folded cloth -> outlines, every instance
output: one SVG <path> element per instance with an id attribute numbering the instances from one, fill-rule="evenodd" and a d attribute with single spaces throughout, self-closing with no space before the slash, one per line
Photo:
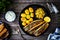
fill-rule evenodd
<path id="1" fill-rule="evenodd" d="M 54 34 L 59 35 L 60 35 L 60 28 L 56 28 L 55 32 L 54 33 Z"/>
<path id="2" fill-rule="evenodd" d="M 60 40 L 60 28 L 56 28 L 55 32 L 52 34 L 51 32 L 49 35 L 47 40 Z"/>

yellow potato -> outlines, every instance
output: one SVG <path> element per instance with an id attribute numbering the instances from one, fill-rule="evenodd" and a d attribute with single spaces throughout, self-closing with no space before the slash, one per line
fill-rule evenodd
<path id="1" fill-rule="evenodd" d="M 29 19 L 30 19 L 30 15 L 27 15 L 26 18 Z"/>
<path id="2" fill-rule="evenodd" d="M 30 13 L 30 16 L 33 17 L 34 17 L 34 13 Z"/>
<path id="3" fill-rule="evenodd" d="M 21 20 L 22 21 L 24 21 L 25 23 L 26 19 L 27 18 L 22 17 Z"/>
<path id="4" fill-rule="evenodd" d="M 45 13 L 42 9 L 40 12 L 41 14 L 45 14 Z"/>
<path id="5" fill-rule="evenodd" d="M 37 18 L 43 18 L 45 15 L 45 13 L 43 9 L 41 8 L 39 8 L 37 9 L 35 14 Z"/>
<path id="6" fill-rule="evenodd" d="M 29 7 L 29 11 L 32 12 L 33 12 L 33 8 L 31 7 Z"/>
<path id="7" fill-rule="evenodd" d="M 40 14 L 39 13 L 39 18 L 43 18 L 44 17 Z"/>
<path id="8" fill-rule="evenodd" d="M 39 15 L 38 11 L 37 13 L 36 11 L 35 15 Z"/>
<path id="9" fill-rule="evenodd" d="M 22 12 L 21 17 L 26 17 L 26 15 L 27 14 L 23 13 Z"/>
<path id="10" fill-rule="evenodd" d="M 41 11 L 40 13 L 44 18 L 45 15 L 46 14 Z"/>
<path id="11" fill-rule="evenodd" d="M 44 17 L 45 15 L 45 13 L 41 15 Z"/>
<path id="12" fill-rule="evenodd" d="M 45 11 L 41 8 L 39 8 L 35 11 L 38 13 L 43 13 Z"/>
<path id="13" fill-rule="evenodd" d="M 27 8 L 25 11 L 26 14 L 29 14 L 29 10 Z"/>
<path id="14" fill-rule="evenodd" d="M 39 10 L 44 10 L 41 8 L 39 8 Z"/>
<path id="15" fill-rule="evenodd" d="M 33 21 L 33 18 L 30 18 L 29 20 L 30 22 Z"/>
<path id="16" fill-rule="evenodd" d="M 21 23 L 23 24 L 21 25 L 26 26 L 26 23 L 24 22 Z"/>
<path id="17" fill-rule="evenodd" d="M 37 9 L 36 12 L 37 13 L 39 13 L 41 11 Z"/>
<path id="18" fill-rule="evenodd" d="M 36 15 L 37 18 L 39 18 L 39 15 Z"/>
<path id="19" fill-rule="evenodd" d="M 38 12 L 41 14 L 43 14 L 43 11 Z"/>
<path id="20" fill-rule="evenodd" d="M 51 18 L 50 17 L 46 17 L 45 16 L 44 21 L 49 22 L 51 21 Z"/>
<path id="21" fill-rule="evenodd" d="M 26 20 L 26 23 L 29 24 L 31 22 L 28 20 Z"/>

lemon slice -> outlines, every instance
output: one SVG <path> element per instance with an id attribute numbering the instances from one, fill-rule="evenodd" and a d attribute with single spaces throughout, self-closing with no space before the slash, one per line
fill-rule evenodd
<path id="1" fill-rule="evenodd" d="M 51 18 L 50 17 L 46 17 L 45 16 L 44 21 L 49 22 L 51 21 Z"/>

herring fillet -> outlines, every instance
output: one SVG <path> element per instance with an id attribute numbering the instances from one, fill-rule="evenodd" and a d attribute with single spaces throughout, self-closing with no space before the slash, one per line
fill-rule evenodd
<path id="1" fill-rule="evenodd" d="M 42 20 L 36 20 L 34 21 L 25 27 L 24 28 L 25 32 L 26 31 L 35 26 L 39 24 Z"/>
<path id="2" fill-rule="evenodd" d="M 41 25 L 45 22 L 43 21 L 44 22 L 39 22 L 41 23 L 33 27 L 29 30 L 27 31 L 32 31 L 32 30 L 40 25 Z"/>
<path id="3" fill-rule="evenodd" d="M 42 27 L 42 28 L 39 28 L 34 33 L 35 36 L 37 36 L 39 35 L 42 33 L 48 28 L 49 24 L 47 23 L 45 24 L 45 26 Z M 40 27 L 41 27 L 41 26 Z M 38 32 L 39 31 L 39 32 Z"/>

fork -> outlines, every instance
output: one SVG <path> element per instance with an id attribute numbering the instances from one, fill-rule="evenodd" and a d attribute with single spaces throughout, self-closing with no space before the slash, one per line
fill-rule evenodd
<path id="1" fill-rule="evenodd" d="M 56 15 L 59 11 L 56 6 L 52 3 L 50 4 L 48 3 L 46 4 L 51 14 L 52 13 L 54 12 Z"/>

